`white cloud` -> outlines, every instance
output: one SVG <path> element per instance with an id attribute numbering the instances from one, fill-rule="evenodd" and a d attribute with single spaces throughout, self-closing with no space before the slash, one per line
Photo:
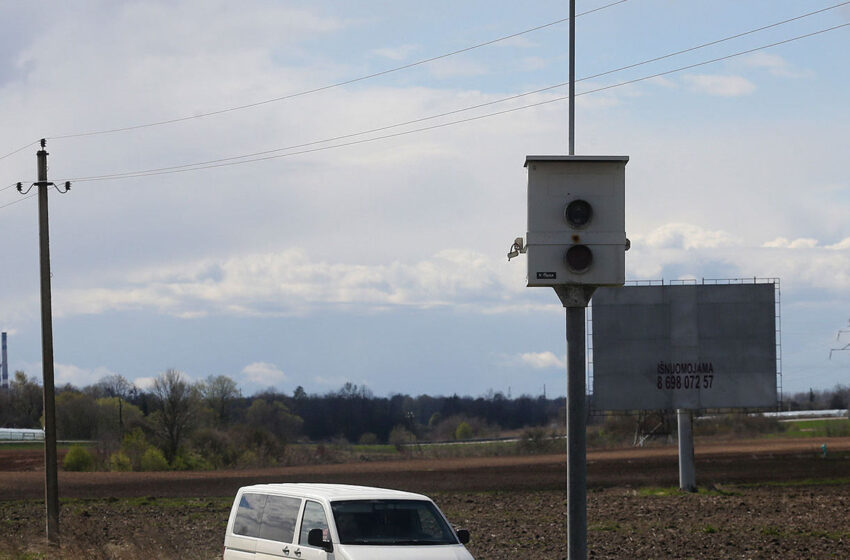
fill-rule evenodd
<path id="1" fill-rule="evenodd" d="M 656 249 L 681 249 L 688 250 L 706 248 L 726 247 L 740 243 L 734 236 L 727 232 L 720 230 L 708 230 L 697 225 L 684 223 L 668 223 L 655 229 L 645 236 L 637 235 L 632 239 L 633 243 L 643 244 Z"/>
<path id="2" fill-rule="evenodd" d="M 119 287 L 61 290 L 56 294 L 54 308 L 57 316 L 97 313 L 113 310 L 133 310 L 146 309 L 187 318 L 214 313 L 230 315 L 273 315 L 303 312 L 317 306 L 357 306 L 378 308 L 400 306 L 428 307 L 450 305 L 472 305 L 481 300 L 505 302 L 522 290 L 521 267 L 505 269 L 481 254 L 457 249 L 445 249 L 426 260 L 410 263 L 396 262 L 376 265 L 332 263 L 312 260 L 301 250 L 239 256 L 221 261 L 205 260 L 174 266 L 127 272 L 127 277 L 136 280 Z"/>
<path id="3" fill-rule="evenodd" d="M 791 65 L 781 56 L 763 51 L 750 54 L 744 58 L 744 63 L 748 66 L 765 69 L 774 76 L 790 78 L 798 78 L 806 76 L 807 73 L 793 69 Z"/>
<path id="4" fill-rule="evenodd" d="M 818 240 L 810 238 L 800 238 L 792 240 L 783 237 L 779 237 L 771 241 L 764 243 L 763 247 L 770 248 L 804 249 L 812 249 L 818 247 Z"/>
<path id="5" fill-rule="evenodd" d="M 79 367 L 71 364 L 54 363 L 55 384 L 58 386 L 68 383 L 77 387 L 82 387 L 94 384 L 103 378 L 109 376 L 114 375 L 116 373 L 104 367 L 98 367 L 91 369 Z M 37 369 L 41 371 L 41 364 L 39 364 Z"/>
<path id="6" fill-rule="evenodd" d="M 263 362 L 255 362 L 245 366 L 242 370 L 242 376 L 249 382 L 263 387 L 274 386 L 288 380 L 287 376 L 279 367 L 274 364 Z"/>
<path id="7" fill-rule="evenodd" d="M 837 293 L 845 293 L 850 287 L 850 239 L 844 239 L 832 245 L 821 245 L 817 239 L 809 238 L 789 239 L 780 237 L 760 244 L 750 244 L 730 238 L 726 244 L 722 241 L 725 236 L 709 237 L 709 242 L 700 241 L 694 244 L 680 239 L 668 244 L 669 237 L 656 231 L 646 236 L 636 236 L 631 250 L 627 254 L 627 280 L 645 279 L 728 278 L 779 277 L 785 291 L 800 292 L 813 289 L 826 290 Z M 667 231 L 667 227 L 660 227 L 661 232 Z M 646 241 L 654 238 L 656 242 Z"/>
<path id="8" fill-rule="evenodd" d="M 417 45 L 409 44 L 392 47 L 386 47 L 372 50 L 372 52 L 378 56 L 392 60 L 399 61 L 407 59 L 411 53 L 416 52 L 419 48 Z"/>
<path id="9" fill-rule="evenodd" d="M 836 243 L 826 246 L 827 249 L 840 250 L 846 250 L 850 249 L 850 237 L 847 237 Z"/>
<path id="10" fill-rule="evenodd" d="M 748 95 L 755 91 L 756 87 L 753 83 L 741 76 L 716 75 L 686 75 L 684 78 L 685 82 L 690 86 L 692 90 L 710 95 L 725 97 L 736 97 Z"/>
<path id="11" fill-rule="evenodd" d="M 563 369 L 567 366 L 565 360 L 550 351 L 543 352 L 532 352 L 519 354 L 517 357 L 518 362 L 536 369 L 547 369 L 552 368 Z"/>
<path id="12" fill-rule="evenodd" d="M 156 377 L 137 377 L 133 379 L 133 384 L 141 390 L 146 391 L 153 389 Z"/>

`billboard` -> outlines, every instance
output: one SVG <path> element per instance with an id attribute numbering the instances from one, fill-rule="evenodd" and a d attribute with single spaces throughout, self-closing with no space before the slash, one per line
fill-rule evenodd
<path id="1" fill-rule="evenodd" d="M 592 407 L 596 410 L 655 410 L 723 408 L 769 408 L 777 405 L 776 317 L 774 284 L 751 284 L 636 286 L 597 289 L 592 299 L 593 393 Z"/>

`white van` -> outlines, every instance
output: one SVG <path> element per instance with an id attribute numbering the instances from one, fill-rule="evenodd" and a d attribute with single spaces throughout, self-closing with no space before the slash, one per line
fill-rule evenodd
<path id="1" fill-rule="evenodd" d="M 428 497 L 418 494 L 386 489 L 334 484 L 302 484 L 288 483 L 247 486 L 240 489 L 236 495 L 227 526 L 224 547 L 224 560 L 268 560 L 278 558 L 290 558 L 302 560 L 474 560 L 463 545 L 469 541 L 469 531 L 452 529 L 444 515 Z"/>

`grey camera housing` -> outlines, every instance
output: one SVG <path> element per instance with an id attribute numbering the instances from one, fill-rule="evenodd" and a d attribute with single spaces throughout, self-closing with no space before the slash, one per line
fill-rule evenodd
<path id="1" fill-rule="evenodd" d="M 625 281 L 625 254 L 627 243 L 625 231 L 625 168 L 629 156 L 527 156 L 525 166 L 528 170 L 528 214 L 526 243 L 528 264 L 528 286 L 586 285 L 591 286 L 622 286 Z M 567 209 L 573 201 L 583 201 L 590 205 L 591 212 L 588 220 L 586 206 L 578 202 L 571 208 L 574 224 L 567 219 Z"/>

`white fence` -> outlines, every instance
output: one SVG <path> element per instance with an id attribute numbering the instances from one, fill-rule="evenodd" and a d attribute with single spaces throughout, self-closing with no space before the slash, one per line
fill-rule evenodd
<path id="1" fill-rule="evenodd" d="M 0 428 L 0 441 L 40 441 L 44 440 L 44 431 L 40 429 L 24 429 L 4 428 Z"/>

